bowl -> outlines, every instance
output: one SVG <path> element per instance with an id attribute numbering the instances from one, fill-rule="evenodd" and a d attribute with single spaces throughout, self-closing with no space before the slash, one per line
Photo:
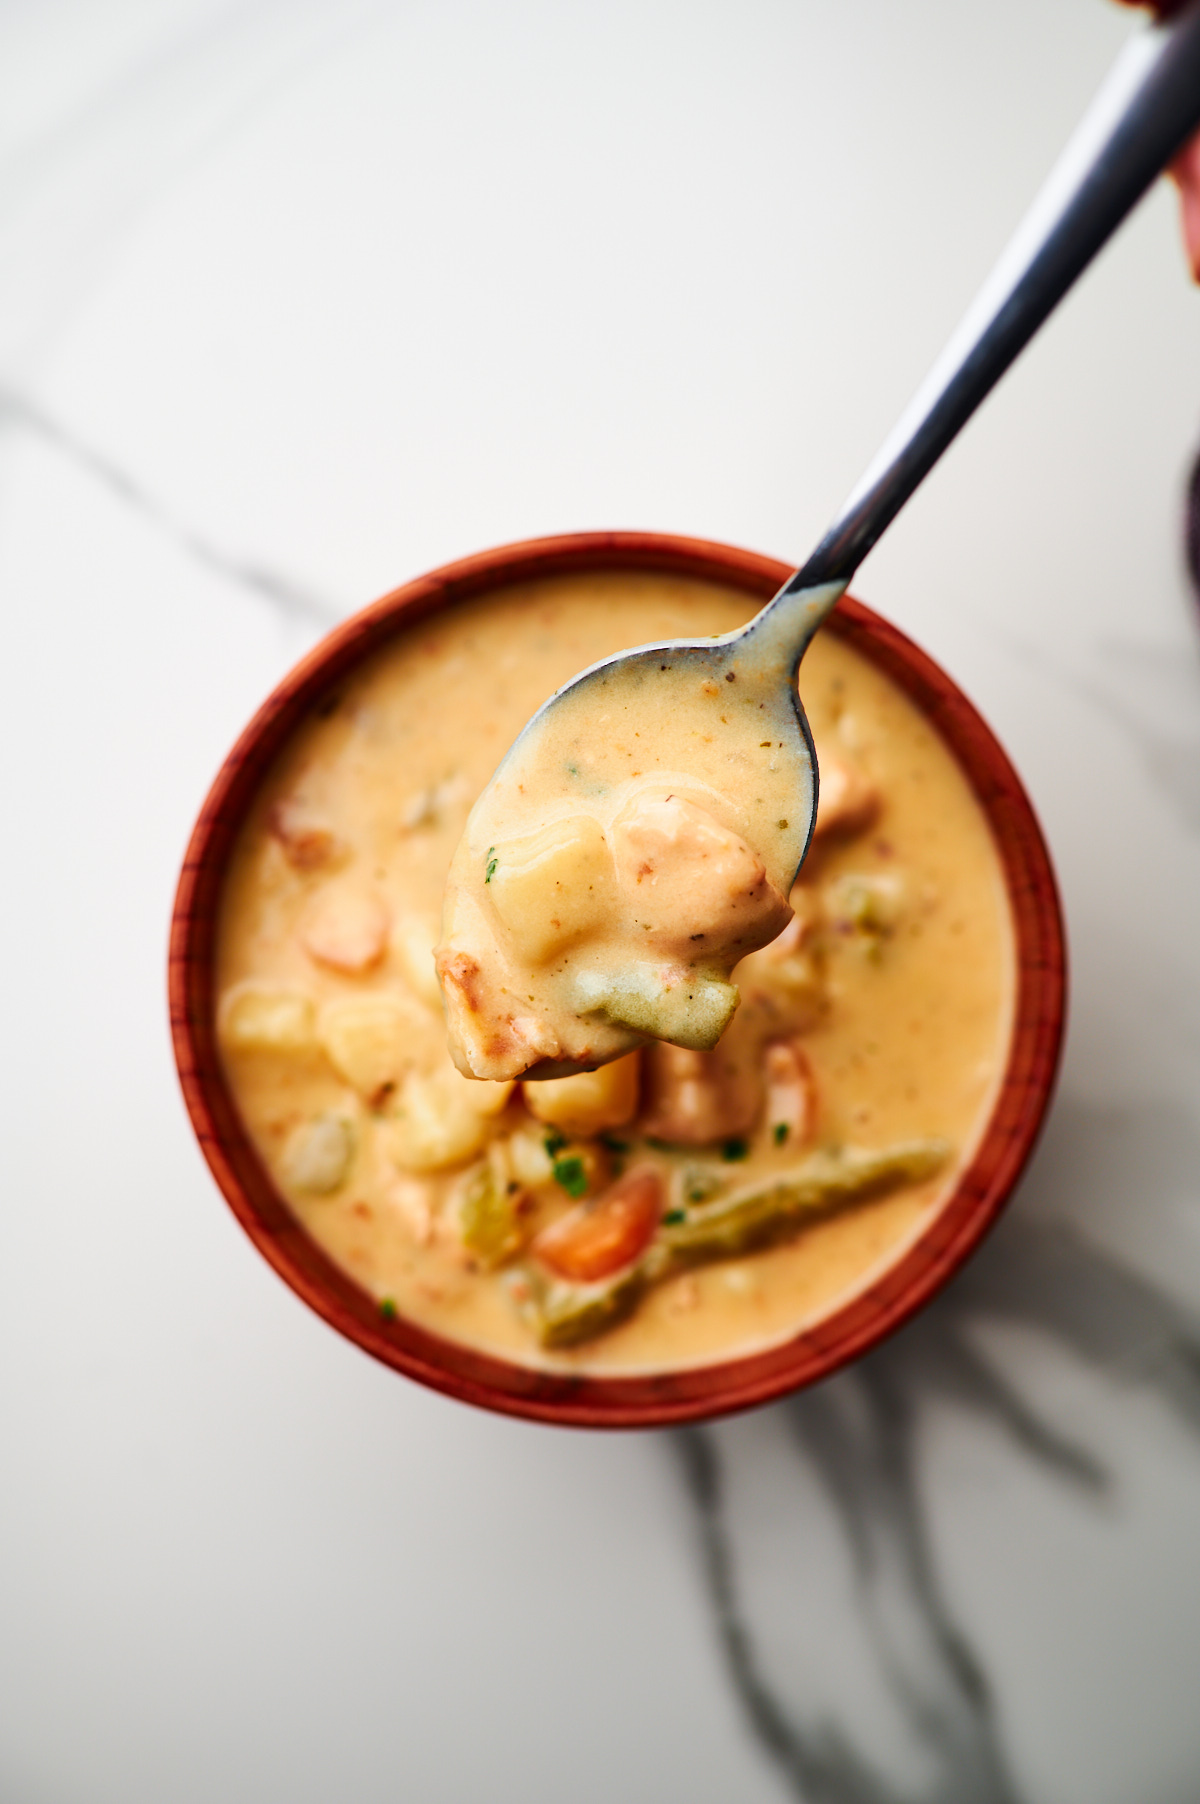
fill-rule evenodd
<path id="1" fill-rule="evenodd" d="M 707 1365 L 657 1374 L 593 1375 L 537 1371 L 453 1342 L 401 1317 L 389 1318 L 305 1233 L 275 1188 L 246 1135 L 221 1068 L 215 1033 L 214 948 L 219 897 L 235 840 L 261 783 L 292 732 L 348 673 L 409 623 L 490 591 L 543 576 L 627 569 L 712 581 L 765 603 L 791 572 L 787 564 L 722 544 L 648 533 L 586 533 L 519 543 L 455 562 L 399 588 L 336 628 L 294 668 L 250 722 L 219 771 L 191 836 L 174 903 L 169 962 L 171 1027 L 180 1083 L 198 1140 L 219 1187 L 251 1240 L 289 1286 L 333 1327 L 375 1358 L 438 1391 L 503 1413 L 563 1425 L 622 1428 L 676 1424 L 756 1406 L 826 1377 L 875 1345 L 929 1301 L 970 1255 L 1001 1211 L 1033 1148 L 1052 1093 L 1065 1019 L 1065 942 L 1056 884 L 1045 842 L 1021 782 L 995 736 L 952 680 L 907 637 L 862 603 L 844 598 L 826 626 L 889 676 L 933 723 L 956 758 L 992 830 L 1007 888 L 1014 928 L 1016 993 L 1011 1048 L 992 1112 L 975 1155 L 937 1211 L 891 1265 L 847 1302 L 780 1345 Z"/>

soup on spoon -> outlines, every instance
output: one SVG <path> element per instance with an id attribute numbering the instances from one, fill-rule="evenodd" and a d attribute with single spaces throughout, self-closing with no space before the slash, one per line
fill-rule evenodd
<path id="1" fill-rule="evenodd" d="M 817 770 L 809 730 L 795 690 L 796 602 L 776 602 L 745 629 L 713 639 L 668 641 L 603 661 L 558 692 L 525 728 L 473 809 L 451 867 L 438 962 L 455 1060 L 466 1075 L 492 1080 L 591 1069 L 654 1037 L 696 1052 L 714 1048 L 739 1002 L 730 974 L 739 960 L 774 940 L 793 916 L 787 899 L 813 830 Z M 821 619 L 842 589 L 834 584 L 802 604 L 807 618 Z"/>

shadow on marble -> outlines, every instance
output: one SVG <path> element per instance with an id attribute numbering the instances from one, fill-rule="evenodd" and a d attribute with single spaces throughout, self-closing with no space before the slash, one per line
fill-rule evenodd
<path id="1" fill-rule="evenodd" d="M 931 1406 L 947 1403 L 1001 1432 L 1018 1454 L 1085 1497 L 1099 1498 L 1114 1482 L 1101 1457 L 1043 1417 L 979 1343 L 981 1328 L 998 1324 L 1038 1331 L 1110 1383 L 1140 1387 L 1166 1405 L 1185 1432 L 1200 1439 L 1200 1310 L 1175 1297 L 1062 1220 L 1046 1219 L 1060 1198 L 1127 1192 L 1139 1175 L 1168 1196 L 1193 1197 L 1200 1164 L 1200 1134 L 1181 1109 L 1117 1116 L 1066 1101 L 1012 1211 L 968 1267 L 927 1311 L 853 1369 L 757 1414 L 747 1435 L 732 1424 L 679 1431 L 672 1437 L 696 1516 L 707 1591 L 724 1659 L 752 1731 L 797 1796 L 814 1804 L 1016 1804 L 1025 1795 L 1011 1773 L 984 1662 L 950 1603 L 922 1490 L 919 1432 Z M 839 1538 L 849 1577 L 840 1605 L 844 1629 L 847 1595 L 876 1691 L 866 1707 L 880 1731 L 868 1758 L 835 1694 L 815 1703 L 795 1638 L 772 1636 L 772 1621 L 804 1612 L 818 1641 L 832 1546 Z M 764 1517 L 761 1493 L 774 1489 L 773 1522 Z M 780 1511 L 793 1514 L 790 1541 L 778 1527 Z M 746 1461 L 760 1468 L 747 1486 Z M 761 1501 L 745 1505 L 756 1482 Z"/>

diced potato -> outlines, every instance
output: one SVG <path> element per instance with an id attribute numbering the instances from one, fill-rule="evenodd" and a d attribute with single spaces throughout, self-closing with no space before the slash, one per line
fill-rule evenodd
<path id="1" fill-rule="evenodd" d="M 387 907 L 376 893 L 359 885 L 339 882 L 325 886 L 313 902 L 302 925 L 301 941 L 307 954 L 316 962 L 343 973 L 359 974 L 380 963 L 387 946 L 389 921 Z"/>
<path id="2" fill-rule="evenodd" d="M 310 998 L 299 992 L 242 984 L 233 987 L 222 997 L 218 1013 L 218 1031 L 223 1044 L 231 1051 L 270 1052 L 293 1055 L 308 1055 L 317 1050 L 314 1006 Z"/>
<path id="3" fill-rule="evenodd" d="M 534 1117 L 571 1135 L 591 1135 L 626 1124 L 634 1118 L 638 1108 L 640 1054 L 636 1051 L 593 1071 L 545 1081 L 527 1081 L 521 1086 L 525 1104 Z"/>
<path id="4" fill-rule="evenodd" d="M 300 797 L 285 797 L 276 802 L 269 813 L 269 830 L 281 846 L 288 861 L 296 870 L 310 871 L 338 862 L 344 855 L 346 849 L 329 822 L 321 813 Z"/>
<path id="5" fill-rule="evenodd" d="M 402 1170 L 419 1172 L 444 1170 L 465 1163 L 484 1149 L 492 1129 L 489 1117 L 476 1111 L 462 1094 L 464 1082 L 455 1072 L 456 1083 L 451 1084 L 448 1073 L 440 1071 L 431 1076 L 411 1073 L 402 1086 L 396 1119 L 390 1123 L 385 1145 L 394 1161 Z"/>
<path id="6" fill-rule="evenodd" d="M 567 945 L 602 927 L 611 916 L 614 903 L 614 879 L 612 861 L 602 828 L 593 817 L 582 815 L 552 823 L 534 835 L 493 847 L 488 854 L 487 896 L 507 931 L 518 956 L 534 965 L 542 964 Z"/>
<path id="7" fill-rule="evenodd" d="M 398 995 L 376 994 L 339 1000 L 326 1005 L 320 1016 L 321 1043 L 334 1068 L 361 1095 L 369 1099 L 398 1084 L 407 1069 L 429 1058 L 432 1037 L 428 1017 L 411 999 Z"/>
<path id="8" fill-rule="evenodd" d="M 608 1278 L 637 1259 L 652 1239 L 662 1212 L 662 1177 L 653 1167 L 643 1166 L 627 1173 L 599 1197 L 572 1210 L 537 1236 L 531 1250 L 542 1265 L 559 1277 L 575 1283 L 592 1283 Z"/>
<path id="9" fill-rule="evenodd" d="M 450 1095 L 460 1100 L 475 1113 L 488 1118 L 498 1115 L 506 1106 L 515 1088 L 515 1080 L 492 1081 L 467 1078 L 447 1063 L 438 1075 Z"/>
<path id="10" fill-rule="evenodd" d="M 546 1146 L 545 1133 L 529 1128 L 521 1128 L 514 1132 L 507 1141 L 507 1153 L 510 1171 L 515 1180 L 524 1187 L 533 1188 L 550 1183 L 553 1179 L 553 1162 Z"/>
<path id="11" fill-rule="evenodd" d="M 283 1173 L 286 1181 L 297 1189 L 316 1194 L 332 1193 L 344 1183 L 354 1152 L 354 1131 L 351 1123 L 342 1116 L 326 1114 L 315 1117 L 295 1130 L 286 1145 L 283 1157 Z"/>
<path id="12" fill-rule="evenodd" d="M 402 971 L 419 999 L 441 1014 L 442 995 L 434 963 L 434 948 L 438 935 L 436 923 L 421 916 L 403 916 L 395 924 L 392 931 L 392 944 Z"/>

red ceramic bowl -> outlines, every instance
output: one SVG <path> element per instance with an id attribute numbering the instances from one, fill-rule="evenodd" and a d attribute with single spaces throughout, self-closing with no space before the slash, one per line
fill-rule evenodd
<path id="1" fill-rule="evenodd" d="M 995 736 L 947 675 L 906 637 L 861 603 L 843 598 L 825 629 L 843 637 L 909 694 L 953 750 L 990 822 L 1006 877 L 1015 926 L 1017 1000 L 1009 1062 L 991 1120 L 973 1162 L 918 1239 L 869 1287 L 815 1325 L 767 1351 L 661 1376 L 583 1376 L 538 1372 L 453 1343 L 402 1319 L 384 1320 L 374 1299 L 337 1268 L 297 1224 L 258 1159 L 240 1123 L 217 1056 L 214 1023 L 213 960 L 216 911 L 227 862 L 255 793 L 284 744 L 322 696 L 404 625 L 490 590 L 543 575 L 626 568 L 715 581 L 765 603 L 790 573 L 789 565 L 721 544 L 643 533 L 595 533 L 533 541 L 505 547 L 445 567 L 398 589 L 338 627 L 293 670 L 251 721 L 218 773 L 191 838 L 178 888 L 172 925 L 169 980 L 172 1033 L 182 1088 L 197 1136 L 218 1184 L 246 1232 L 284 1280 L 329 1323 L 375 1357 L 437 1390 L 502 1412 L 558 1424 L 621 1428 L 679 1423 L 757 1405 L 828 1376 L 892 1332 L 936 1293 L 970 1254 L 1000 1212 L 1032 1149 L 1052 1092 L 1065 1016 L 1065 947 L 1056 884 L 1044 840 L 1020 781 Z"/>

